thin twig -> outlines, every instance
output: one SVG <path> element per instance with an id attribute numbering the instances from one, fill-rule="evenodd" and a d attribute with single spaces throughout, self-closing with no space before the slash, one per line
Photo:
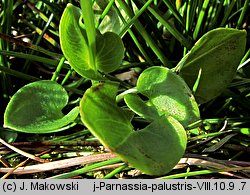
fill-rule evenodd
<path id="1" fill-rule="evenodd" d="M 1 179 L 5 179 L 10 175 L 18 168 L 23 166 L 31 159 L 27 158 L 26 160 L 20 163 L 14 168 L 13 168 L 2 177 Z"/>
<path id="2" fill-rule="evenodd" d="M 98 154 L 94 155 L 77 157 L 68 159 L 60 160 L 57 161 L 40 164 L 22 167 L 17 168 L 13 173 L 14 174 L 28 174 L 40 172 L 49 171 L 57 169 L 61 169 L 70 167 L 80 165 L 96 162 L 98 162 L 110 159 L 118 156 L 114 155 L 116 154 L 108 153 L 104 153 L 102 154 Z M 6 173 L 13 169 L 11 168 L 0 168 L 0 172 Z"/>
<path id="3" fill-rule="evenodd" d="M 26 152 L 19 149 L 9 144 L 2 139 L 0 137 L 0 143 L 1 143 L 9 148 L 14 151 L 24 156 L 39 162 L 46 163 L 44 162 L 49 162 L 48 160 L 42 159 Z"/>

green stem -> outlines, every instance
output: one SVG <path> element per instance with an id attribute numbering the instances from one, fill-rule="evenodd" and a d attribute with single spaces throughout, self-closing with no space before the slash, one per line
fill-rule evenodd
<path id="1" fill-rule="evenodd" d="M 74 69 L 70 69 L 67 73 L 62 82 L 61 81 L 61 85 L 64 85 L 67 81 L 71 75 L 74 71 Z"/>
<path id="2" fill-rule="evenodd" d="M 131 29 L 128 29 L 127 31 L 131 37 L 137 47 L 148 63 L 149 62 L 151 65 L 152 63 L 151 58 L 149 57 L 147 53 L 144 49 Z M 126 25 L 126 21 L 124 17 L 122 15 L 117 7 L 118 6 L 114 6 L 120 18 L 125 25 Z M 122 38 L 121 34 L 118 35 Z"/>
<path id="3" fill-rule="evenodd" d="M 61 70 L 63 66 L 65 59 L 65 57 L 62 57 L 58 64 L 58 65 L 51 79 L 51 81 L 56 81 L 58 78 L 59 73 Z"/>
<path id="4" fill-rule="evenodd" d="M 217 4 L 215 11 L 215 13 L 214 17 L 213 17 L 210 25 L 208 29 L 208 30 L 212 30 L 212 29 L 216 28 L 219 20 L 219 18 L 221 14 L 223 6 L 223 5 L 222 1 L 221 3 Z"/>
<path id="5" fill-rule="evenodd" d="M 95 63 L 96 47 L 96 32 L 94 20 L 94 13 L 92 7 L 92 1 L 90 0 L 80 0 L 82 12 L 82 17 L 83 17 L 87 35 L 89 50 L 89 61 L 91 65 L 94 69 L 96 72 L 97 68 Z"/>
<path id="6" fill-rule="evenodd" d="M 195 171 L 186 173 L 182 173 L 166 176 L 159 178 L 160 179 L 174 179 L 187 177 L 201 175 L 216 173 L 225 172 L 233 171 L 248 170 L 250 169 L 250 167 L 236 167 L 234 168 L 217 169 L 215 170 L 207 170 Z"/>
<path id="7" fill-rule="evenodd" d="M 125 95 L 128 94 L 134 93 L 138 93 L 138 90 L 135 88 L 131 88 L 123 92 L 116 96 L 116 102 L 118 103 L 123 100 Z"/>
<path id="8" fill-rule="evenodd" d="M 97 30 L 98 28 L 106 15 L 107 15 L 115 1 L 116 0 L 110 0 L 108 4 L 105 8 L 99 19 L 97 24 L 96 25 Z"/>
<path id="9" fill-rule="evenodd" d="M 247 14 L 247 10 L 249 6 L 248 3 L 249 5 L 249 0 L 245 0 L 245 2 L 243 8 L 243 9 L 237 23 L 237 28 L 239 29 L 243 28 L 242 27 L 243 20 L 248 13 Z"/>
<path id="10" fill-rule="evenodd" d="M 182 34 L 183 33 L 181 33 L 175 28 L 159 14 L 159 10 L 156 9 L 156 7 L 148 7 L 148 9 L 156 19 L 158 19 L 161 24 L 165 26 L 168 31 L 185 47 L 188 49 L 190 49 L 192 45 L 191 44 Z"/>
<path id="11" fill-rule="evenodd" d="M 154 0 L 150 0 L 148 1 L 144 4 L 144 5 L 135 15 L 132 19 L 131 18 L 127 24 L 126 22 L 126 24 L 119 34 L 122 38 L 127 31 L 135 22 L 138 18 L 147 8 L 152 2 Z"/>
<path id="12" fill-rule="evenodd" d="M 49 19 L 48 18 L 45 14 L 44 14 L 38 9 L 33 5 L 31 3 L 27 2 L 27 6 L 35 13 L 44 21 L 47 23 Z M 53 28 L 57 29 L 58 28 L 56 24 L 54 22 L 50 22 L 49 25 Z M 18 0 L 21 1 L 23 0 Z"/>
<path id="13" fill-rule="evenodd" d="M 44 35 L 50 24 L 51 23 L 54 16 L 52 13 L 49 18 L 42 31 L 39 35 L 36 41 L 35 45 L 39 45 L 39 44 L 41 41 Z"/>
<path id="14" fill-rule="evenodd" d="M 53 18 L 53 14 L 51 14 L 49 19 L 43 29 L 41 33 L 41 35 L 40 33 L 35 43 L 35 45 L 39 45 L 45 33 L 48 28 L 50 23 L 51 23 Z M 22 70 L 23 72 L 27 72 L 27 71 L 29 67 L 29 63 L 30 65 L 29 61 L 26 61 L 24 65 Z M 31 54 L 35 53 L 33 52 L 35 51 L 31 51 Z"/>
<path id="15" fill-rule="evenodd" d="M 43 63 L 55 66 L 57 66 L 58 62 L 58 60 L 46 58 L 47 57 L 43 57 L 36 55 L 23 53 L 21 52 L 17 52 L 4 50 L 0 50 L 0 54 L 3 55 L 7 56 L 11 56 L 24 59 L 29 60 L 30 60 Z M 65 63 L 64 62 L 63 68 L 65 68 L 69 69 L 69 65 Z"/>
<path id="16" fill-rule="evenodd" d="M 202 8 L 199 14 L 198 19 L 193 35 L 193 39 L 196 40 L 200 31 L 203 20 L 205 15 L 205 11 L 207 10 L 209 2 L 209 0 L 205 0 L 203 3 Z"/>
<path id="17" fill-rule="evenodd" d="M 129 166 L 126 164 L 124 164 L 120 166 L 105 176 L 104 179 L 110 179 L 123 170 Z"/>
<path id="18" fill-rule="evenodd" d="M 27 25 L 36 31 L 36 32 L 39 36 L 36 42 L 39 43 L 41 39 L 42 38 L 43 38 L 47 41 L 52 45 L 59 48 L 59 44 L 52 38 L 46 34 L 44 30 L 42 30 L 38 27 L 36 26 L 32 23 L 24 19 L 22 20 L 25 25 Z M 36 45 L 38 45 L 37 43 Z"/>
<path id="19" fill-rule="evenodd" d="M 146 42 L 163 64 L 163 65 L 171 67 L 171 65 L 169 61 L 162 52 L 155 42 L 151 37 L 146 31 L 141 23 L 137 20 L 134 22 L 136 29 L 137 27 L 138 32 L 139 32 Z M 121 7 L 126 13 L 129 17 L 129 18 L 133 18 L 133 13 L 125 2 L 126 1 L 121 0 L 117 0 Z"/>
<path id="20" fill-rule="evenodd" d="M 64 179 L 71 178 L 75 176 L 80 175 L 92 170 L 105 166 L 117 163 L 120 163 L 121 162 L 120 158 L 115 158 L 105 161 L 93 164 L 83 168 L 70 172 L 54 176 L 49 178 L 50 179 Z"/>
<path id="21" fill-rule="evenodd" d="M 182 16 L 180 15 L 178 11 L 174 6 L 170 0 L 163 0 L 163 1 L 167 6 L 171 12 L 172 12 L 175 17 L 180 23 L 184 28 L 184 24 Z"/>
<path id="22" fill-rule="evenodd" d="M 59 59 L 63 56 L 60 54 L 49 51 L 43 48 L 33 44 L 24 42 L 24 41 L 19 40 L 7 35 L 0 32 L 0 38 L 8 42 L 11 42 L 24 47 L 29 48 L 36 51 L 43 53 L 54 58 Z"/>
<path id="23" fill-rule="evenodd" d="M 236 2 L 236 0 L 233 0 L 227 9 L 227 10 L 224 15 L 223 19 L 220 25 L 222 27 L 224 27 L 231 13 Z"/>
<path id="24" fill-rule="evenodd" d="M 248 50 L 244 56 L 243 57 L 238 68 L 236 69 L 238 70 L 242 68 L 242 66 L 243 68 L 245 64 L 243 64 L 248 58 L 250 55 L 250 49 L 248 49 Z"/>

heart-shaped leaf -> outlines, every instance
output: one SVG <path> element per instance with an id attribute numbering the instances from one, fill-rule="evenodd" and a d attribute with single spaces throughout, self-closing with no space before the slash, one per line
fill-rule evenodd
<path id="1" fill-rule="evenodd" d="M 214 98 L 220 94 L 227 86 L 231 82 L 235 75 L 238 66 L 240 61 L 244 54 L 246 42 L 246 32 L 242 30 L 233 29 L 227 28 L 219 28 L 210 31 L 201 37 L 186 56 L 181 60 L 177 66 L 180 72 L 180 76 L 183 77 L 191 89 L 193 87 L 198 77 L 200 70 L 201 74 L 197 90 L 196 88 L 195 96 L 198 103 L 204 103 Z"/>
<path id="2" fill-rule="evenodd" d="M 185 128 L 190 124 L 198 120 L 200 116 L 198 106 L 191 91 L 182 78 L 177 75 L 167 68 L 155 66 L 147 69 L 142 72 L 138 79 L 136 88 L 142 95 L 146 96 L 149 100 L 145 101 L 145 106 L 144 110 L 140 110 L 144 107 L 140 105 L 144 102 L 139 103 L 138 96 L 133 95 L 129 94 L 125 96 L 125 100 L 128 106 L 141 117 L 154 119 L 156 114 L 152 111 L 152 108 L 158 112 L 158 116 L 165 115 L 170 115 L 180 122 Z M 149 111 L 145 112 L 146 106 Z"/>
<path id="3" fill-rule="evenodd" d="M 77 107 L 73 109 L 66 115 L 62 114 L 62 109 L 67 105 L 68 101 L 68 97 L 67 93 L 64 88 L 60 85 L 53 81 L 45 81 L 37 81 L 24 86 L 15 93 L 8 104 L 4 114 L 4 126 L 17 131 L 28 133 L 48 133 L 60 131 L 60 128 L 64 127 L 75 120 L 79 113 L 79 108 Z"/>
<path id="4" fill-rule="evenodd" d="M 100 140 L 102 144 L 109 148 L 123 159 L 138 169 L 150 175 L 161 175 L 170 171 L 178 162 L 184 153 L 186 146 L 187 139 L 185 130 L 179 122 L 172 117 L 163 115 L 161 116 L 157 116 L 146 128 L 135 131 L 131 123 L 132 116 L 131 112 L 122 109 L 117 106 L 115 102 L 115 97 L 118 90 L 118 84 L 113 82 L 107 82 L 93 86 L 85 92 L 80 104 L 80 112 L 82 121 L 92 133 Z"/>
<path id="5" fill-rule="evenodd" d="M 61 47 L 64 54 L 66 58 L 77 73 L 84 77 L 94 80 L 104 80 L 104 78 L 99 72 L 109 73 L 117 69 L 120 65 L 124 56 L 124 47 L 121 38 L 116 34 L 112 32 L 108 32 L 103 34 L 103 35 L 96 31 L 96 41 L 95 45 L 88 45 L 87 33 L 85 29 L 81 26 L 79 24 L 81 21 L 82 12 L 80 8 L 76 7 L 71 4 L 68 4 L 63 13 L 60 23 L 59 30 Z M 92 52 L 94 46 L 96 52 L 92 53 L 94 60 L 91 60 L 90 52 Z"/>
<path id="6" fill-rule="evenodd" d="M 170 116 L 161 115 L 163 116 L 157 118 L 149 125 L 145 128 L 134 132 L 118 146 L 114 151 L 119 154 L 121 158 L 130 163 L 135 167 L 149 175 L 162 175 L 167 173 L 171 171 L 178 162 L 185 152 L 187 140 L 186 133 L 183 127 L 177 120 Z"/>

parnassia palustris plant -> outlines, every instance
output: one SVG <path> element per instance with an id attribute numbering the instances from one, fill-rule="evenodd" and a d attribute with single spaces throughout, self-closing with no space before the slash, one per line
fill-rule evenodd
<path id="1" fill-rule="evenodd" d="M 143 118 L 149 121 L 149 125 L 142 129 L 136 131 L 131 122 L 133 115 L 130 111 L 124 110 L 118 107 L 115 102 L 119 84 L 111 82 L 102 83 L 92 87 L 86 91 L 80 105 L 80 113 L 83 122 L 90 130 L 102 143 L 116 153 L 123 159 L 130 164 L 149 175 L 160 175 L 165 174 L 171 170 L 178 162 L 184 153 L 187 141 L 186 133 L 183 125 L 187 125 L 199 119 L 199 113 L 198 106 L 185 82 L 177 75 L 167 68 L 159 67 L 151 67 L 143 72 L 140 76 L 137 85 L 138 91 L 150 99 L 145 102 L 133 94 L 129 94 L 125 96 L 125 101 L 134 112 Z"/>
<path id="2" fill-rule="evenodd" d="M 94 15 L 91 0 L 81 0 L 81 9 L 69 3 L 63 13 L 60 23 L 59 32 L 62 51 L 72 68 L 83 77 L 93 80 L 101 81 L 100 83 L 92 82 L 93 86 L 86 90 L 80 104 L 80 113 L 83 124 L 99 139 L 101 143 L 119 156 L 130 165 L 149 175 L 162 175 L 171 171 L 186 151 L 187 137 L 185 129 L 191 124 L 200 119 L 199 109 L 197 103 L 204 103 L 219 95 L 222 91 L 234 77 L 239 61 L 244 53 L 246 41 L 246 33 L 240 30 L 221 28 L 213 30 L 202 36 L 189 52 L 179 63 L 174 71 L 164 67 L 156 66 L 148 68 L 141 73 L 136 84 L 134 93 L 127 93 L 124 97 L 124 107 L 119 107 L 116 102 L 116 97 L 119 90 L 119 83 L 111 81 L 102 75 L 115 71 L 121 65 L 124 55 L 124 46 L 121 38 L 115 32 L 119 32 L 118 23 L 114 23 L 115 30 L 110 29 L 102 26 L 101 30 L 97 28 L 98 17 Z M 79 111 L 78 106 L 65 115 L 61 112 L 68 102 L 68 94 L 62 86 L 52 81 L 39 81 L 24 86 L 13 95 L 5 111 L 4 120 L 4 126 L 18 132 L 33 133 L 49 133 L 59 131 L 65 126 L 75 121 Z M 138 118 L 144 124 L 136 126 L 133 122 Z M 191 89 L 195 88 L 193 96 Z M 112 32 L 107 32 L 108 29 Z"/>

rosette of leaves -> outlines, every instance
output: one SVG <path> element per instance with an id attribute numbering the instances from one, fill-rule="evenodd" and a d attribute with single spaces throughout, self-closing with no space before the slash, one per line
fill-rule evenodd
<path id="1" fill-rule="evenodd" d="M 161 67 L 151 67 L 143 72 L 140 76 L 137 85 L 138 92 L 144 95 L 149 99 L 145 101 L 135 94 L 127 94 L 125 97 L 125 102 L 131 110 L 123 109 L 116 104 L 116 95 L 119 87 L 118 83 L 107 81 L 91 87 L 85 93 L 80 104 L 80 112 L 81 118 L 84 124 L 101 142 L 104 145 L 120 156 L 122 159 L 143 172 L 150 175 L 162 175 L 167 173 L 173 169 L 185 152 L 187 140 L 186 132 L 184 126 L 199 119 L 199 112 L 198 107 L 189 89 L 183 80 L 169 69 Z M 135 113 L 150 123 L 145 128 L 137 130 L 131 122 Z"/>

